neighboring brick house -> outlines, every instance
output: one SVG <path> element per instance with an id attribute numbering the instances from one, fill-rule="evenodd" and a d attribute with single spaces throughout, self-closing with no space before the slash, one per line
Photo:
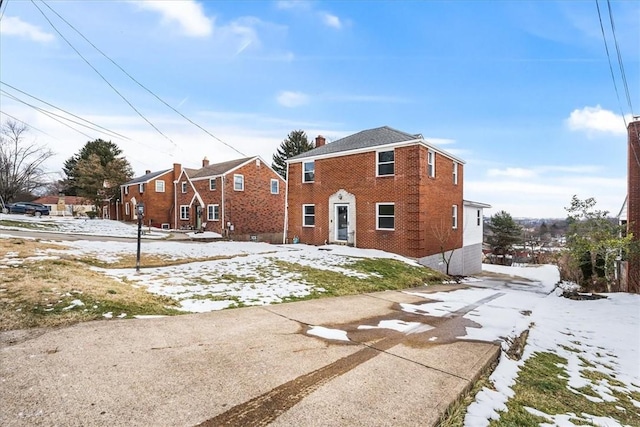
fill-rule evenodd
<path id="1" fill-rule="evenodd" d="M 636 242 L 640 241 L 640 120 L 636 120 L 628 124 L 628 187 L 626 208 L 627 226 L 627 233 L 632 234 Z M 627 267 L 627 278 L 626 276 L 627 292 L 640 293 L 640 255 L 635 255 L 629 256 Z"/>
<path id="2" fill-rule="evenodd" d="M 215 232 L 232 239 L 243 240 L 253 239 L 262 241 L 281 242 L 284 222 L 285 180 L 258 156 L 254 156 L 210 165 L 206 157 L 200 170 L 186 170 L 178 177 L 177 212 L 177 221 L 179 228 L 191 228 Z"/>
<path id="3" fill-rule="evenodd" d="M 51 215 L 64 216 L 80 216 L 84 215 L 88 212 L 94 211 L 95 207 L 91 201 L 81 197 L 75 196 L 67 196 L 63 195 L 57 196 L 50 195 L 48 196 L 44 196 L 33 201 L 42 204 L 48 207 Z"/>
<path id="4" fill-rule="evenodd" d="M 125 221 L 137 221 L 137 214 L 136 207 L 139 203 L 143 203 L 144 207 L 144 224 L 160 228 L 168 229 L 172 228 L 175 196 L 174 182 L 182 170 L 180 164 L 174 164 L 173 169 L 169 169 L 153 172 L 147 170 L 144 176 L 135 178 L 121 186 L 122 215 L 121 218 Z"/>
<path id="5" fill-rule="evenodd" d="M 385 126 L 360 132 L 329 144 L 320 135 L 316 140 L 316 148 L 288 160 L 287 215 L 286 240 L 318 245 L 329 243 L 347 244 L 362 248 L 375 248 L 415 258 L 425 265 L 441 265 L 441 251 L 459 250 L 463 245 L 463 161 L 431 144 L 420 135 L 409 134 Z"/>

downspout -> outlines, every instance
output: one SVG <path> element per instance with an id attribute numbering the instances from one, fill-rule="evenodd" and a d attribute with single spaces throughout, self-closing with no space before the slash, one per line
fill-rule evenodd
<path id="1" fill-rule="evenodd" d="M 173 206 L 174 214 L 174 225 L 173 229 L 177 231 L 177 220 L 178 222 L 177 215 L 177 187 L 178 181 L 174 179 L 174 208 Z"/>
<path id="2" fill-rule="evenodd" d="M 285 213 L 284 217 L 283 234 L 283 244 L 286 244 L 287 238 L 287 234 L 288 212 L 288 187 L 289 167 L 289 163 L 287 162 L 286 176 L 285 183 L 285 207 L 284 205 Z"/>
<path id="3" fill-rule="evenodd" d="M 225 206 L 224 204 L 225 196 L 224 192 L 225 188 L 225 180 L 226 176 L 224 173 L 221 177 L 221 227 L 221 231 L 223 236 L 225 235 L 224 231 L 226 227 L 225 216 Z"/>

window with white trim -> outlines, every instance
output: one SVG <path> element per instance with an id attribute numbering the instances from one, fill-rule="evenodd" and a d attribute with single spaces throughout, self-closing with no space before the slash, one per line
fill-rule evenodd
<path id="1" fill-rule="evenodd" d="M 155 183 L 155 191 L 158 192 L 162 193 L 165 192 L 165 184 L 164 180 L 156 180 Z"/>
<path id="2" fill-rule="evenodd" d="M 186 193 L 187 191 L 187 182 L 182 182 L 181 185 L 181 189 L 182 193 Z"/>
<path id="3" fill-rule="evenodd" d="M 477 209 L 477 226 L 480 226 L 481 224 L 481 210 L 479 209 Z"/>
<path id="4" fill-rule="evenodd" d="M 390 150 L 388 151 L 381 151 L 377 152 L 377 176 L 385 176 L 394 175 L 394 165 L 395 161 L 394 150 Z"/>
<path id="5" fill-rule="evenodd" d="M 244 176 L 239 174 L 235 174 L 234 177 L 234 190 L 237 191 L 244 191 Z"/>
<path id="6" fill-rule="evenodd" d="M 139 186 L 139 193 L 143 193 L 144 191 L 144 183 L 140 183 Z"/>
<path id="7" fill-rule="evenodd" d="M 125 215 L 130 215 L 130 206 L 129 202 L 126 202 L 125 205 Z"/>
<path id="8" fill-rule="evenodd" d="M 427 160 L 427 173 L 428 177 L 434 178 L 435 176 L 435 152 L 431 151 L 428 151 Z"/>
<path id="9" fill-rule="evenodd" d="M 279 194 L 279 183 L 278 179 L 272 179 L 271 178 L 270 183 L 271 194 Z"/>
<path id="10" fill-rule="evenodd" d="M 303 162 L 303 182 L 306 183 L 314 182 L 315 178 L 315 163 L 314 161 L 311 161 L 307 162 Z"/>
<path id="11" fill-rule="evenodd" d="M 180 219 L 183 220 L 188 220 L 189 218 L 189 205 L 181 205 L 180 208 Z"/>
<path id="12" fill-rule="evenodd" d="M 129 186 L 124 186 L 124 194 L 127 195 L 129 194 Z"/>
<path id="13" fill-rule="evenodd" d="M 315 225 L 315 205 L 311 204 L 304 204 L 306 205 L 302 205 L 303 217 L 303 227 L 314 227 Z"/>
<path id="14" fill-rule="evenodd" d="M 458 205 L 452 205 L 452 227 L 453 229 L 457 229 L 458 227 Z"/>
<path id="15" fill-rule="evenodd" d="M 210 191 L 212 191 L 216 190 L 216 178 L 210 178 L 209 181 L 209 187 Z"/>
<path id="16" fill-rule="evenodd" d="M 395 230 L 395 203 L 376 203 L 376 230 Z"/>
<path id="17" fill-rule="evenodd" d="M 454 185 L 458 185 L 458 163 L 454 161 L 453 164 L 453 183 Z"/>
<path id="18" fill-rule="evenodd" d="M 210 204 L 212 205 L 208 205 L 208 213 L 207 217 L 209 221 L 218 221 L 220 220 L 220 216 L 219 205 L 217 204 Z"/>

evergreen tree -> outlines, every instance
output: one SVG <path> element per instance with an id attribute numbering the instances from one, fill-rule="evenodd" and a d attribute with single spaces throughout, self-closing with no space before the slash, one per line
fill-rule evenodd
<path id="1" fill-rule="evenodd" d="M 273 157 L 272 168 L 285 179 L 287 178 L 287 167 L 286 160 L 292 157 L 310 150 L 314 148 L 313 144 L 309 142 L 306 133 L 301 130 L 295 130 L 290 132 L 285 140 L 280 145 Z"/>
<path id="2" fill-rule="evenodd" d="M 66 195 L 78 196 L 81 191 L 77 185 L 78 175 L 78 170 L 77 166 L 80 161 L 87 160 L 93 155 L 97 155 L 101 168 L 106 168 L 109 164 L 122 155 L 122 150 L 114 143 L 110 141 L 105 141 L 101 139 L 87 142 L 80 150 L 80 151 L 65 161 L 63 167 L 63 171 L 65 175 L 63 182 L 63 190 Z"/>
<path id="3" fill-rule="evenodd" d="M 513 219 L 510 214 L 503 210 L 497 213 L 491 217 L 487 225 L 492 234 L 487 237 L 487 242 L 491 245 L 492 249 L 499 248 L 503 249 L 505 252 L 511 250 L 514 244 L 522 240 L 522 228 Z"/>

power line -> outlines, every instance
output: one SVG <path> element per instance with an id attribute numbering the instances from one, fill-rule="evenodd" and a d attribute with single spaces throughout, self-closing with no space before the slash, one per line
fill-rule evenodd
<path id="1" fill-rule="evenodd" d="M 631 114 L 633 117 L 633 109 L 630 95 L 625 72 L 622 58 L 621 53 L 617 39 L 614 22 L 613 15 L 611 8 L 610 0 L 607 0 L 609 14 L 611 27 L 615 45 L 616 49 L 618 62 L 620 70 L 621 77 L 624 85 L 627 101 L 630 109 Z"/>
<path id="2" fill-rule="evenodd" d="M 131 140 L 131 138 L 116 132 L 85 119 L 70 112 L 54 105 L 43 100 L 35 96 L 21 90 L 15 87 L 0 80 L 0 84 L 8 87 L 14 90 L 30 97 L 47 105 L 63 112 L 69 115 L 92 125 L 114 136 L 116 136 L 126 140 Z M 91 130 L 97 130 L 96 128 Z"/>
<path id="3" fill-rule="evenodd" d="M 134 105 L 111 84 L 89 61 L 81 54 L 57 28 L 35 2 L 34 0 L 30 2 L 35 6 L 45 19 L 62 39 L 75 51 L 77 55 L 81 57 L 87 65 L 97 73 L 107 85 L 127 103 L 136 113 L 161 135 L 176 147 L 178 147 L 173 140 L 162 132 L 137 109 Z"/>
<path id="4" fill-rule="evenodd" d="M 52 7 L 45 2 L 42 3 L 48 8 L 72 29 L 78 34 L 90 45 L 134 82 L 150 94 L 167 107 L 198 128 L 213 138 L 229 148 L 230 148 L 241 155 L 246 157 L 246 155 L 239 150 L 227 143 L 210 132 L 206 129 L 189 118 L 161 98 L 155 93 L 132 76 L 111 58 L 91 42 L 87 37 L 53 9 Z"/>
<path id="5" fill-rule="evenodd" d="M 4 115 L 9 117 L 18 122 L 22 123 L 30 128 L 31 128 L 44 134 L 52 138 L 57 139 L 57 138 L 38 128 L 24 121 L 19 119 L 12 115 L 2 110 L 0 110 L 0 115 Z"/>

